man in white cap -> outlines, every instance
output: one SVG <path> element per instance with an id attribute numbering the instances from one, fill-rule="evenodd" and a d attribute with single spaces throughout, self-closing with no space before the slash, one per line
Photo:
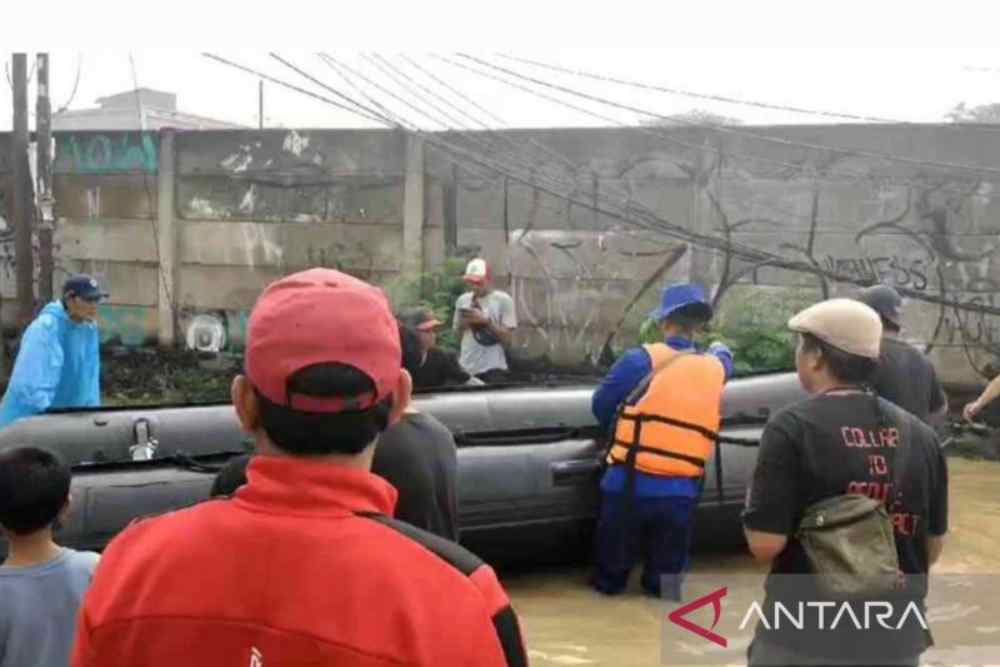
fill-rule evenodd
<path id="1" fill-rule="evenodd" d="M 947 527 L 947 469 L 935 432 L 918 418 L 864 389 L 878 363 L 883 325 L 875 310 L 853 299 L 831 299 L 808 308 L 791 319 L 788 327 L 799 335 L 795 360 L 800 382 L 810 397 L 775 414 L 764 430 L 743 520 L 749 548 L 757 560 L 771 565 L 764 609 L 775 609 L 775 601 L 793 605 L 809 597 L 800 581 L 814 571 L 796 534 L 805 509 L 815 503 L 846 494 L 866 495 L 884 503 L 892 522 L 899 567 L 908 582 L 903 596 L 922 607 L 927 585 L 921 577 L 940 556 Z M 862 634 L 824 631 L 800 631 L 759 625 L 749 651 L 749 665 L 860 664 L 916 665 L 929 644 L 926 629 L 910 621 L 898 629 L 868 628 Z M 850 545 L 863 553 L 866 544 Z"/>
<path id="2" fill-rule="evenodd" d="M 518 326 L 513 299 L 506 293 L 493 287 L 490 268 L 484 259 L 478 258 L 469 261 L 463 278 L 471 289 L 457 298 L 453 326 L 461 335 L 460 365 L 467 373 L 488 383 L 502 381 L 506 376 L 508 369 L 505 347 L 511 344 L 514 329 Z"/>

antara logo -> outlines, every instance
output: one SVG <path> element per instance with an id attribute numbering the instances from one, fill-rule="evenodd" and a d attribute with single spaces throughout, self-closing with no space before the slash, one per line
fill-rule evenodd
<path id="1" fill-rule="evenodd" d="M 723 647 L 728 647 L 727 639 L 713 631 L 721 618 L 721 600 L 728 594 L 728 588 L 724 587 L 699 598 L 675 610 L 668 615 L 668 619 L 675 624 L 705 639 Z M 685 617 L 692 612 L 708 604 L 712 604 L 714 612 L 714 618 L 711 628 L 706 628 L 692 622 Z"/>
<path id="2" fill-rule="evenodd" d="M 773 617 L 769 618 L 759 604 L 755 600 L 747 611 L 740 625 L 741 630 L 745 629 L 754 615 L 767 630 L 782 628 L 782 617 L 788 625 L 802 631 L 807 625 L 809 629 L 828 630 L 836 630 L 841 624 L 859 631 L 867 631 L 874 628 L 873 618 L 882 629 L 898 631 L 902 629 L 907 620 L 912 617 L 924 630 L 928 629 L 926 618 L 915 602 L 908 602 L 898 620 L 894 604 L 886 601 L 867 601 L 860 603 L 819 601 L 799 602 L 797 606 L 797 613 L 781 602 L 775 603 Z M 827 623 L 825 611 L 829 611 L 833 622 Z M 817 622 L 813 622 L 812 613 L 815 612 Z M 863 613 L 859 613 L 863 607 Z"/>

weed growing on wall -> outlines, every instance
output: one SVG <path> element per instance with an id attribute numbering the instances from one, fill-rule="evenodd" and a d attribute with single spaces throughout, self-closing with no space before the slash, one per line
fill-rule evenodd
<path id="1" fill-rule="evenodd" d="M 731 290 L 724 299 L 719 311 L 707 330 L 696 336 L 697 345 L 704 347 L 714 341 L 721 341 L 730 347 L 734 354 L 735 374 L 743 374 L 767 370 L 792 369 L 794 365 L 794 335 L 787 330 L 787 319 L 816 300 L 812 296 L 793 290 L 772 291 L 759 289 L 753 290 Z M 638 333 L 642 344 L 662 341 L 662 334 L 654 321 L 647 319 L 642 324 Z"/>
<path id="2" fill-rule="evenodd" d="M 453 320 L 455 303 L 458 297 L 468 289 L 463 279 L 466 260 L 453 258 L 447 260 L 434 270 L 409 279 L 399 279 L 386 286 L 386 291 L 389 295 L 393 305 L 394 311 L 398 313 L 411 307 L 426 307 L 431 309 L 439 320 L 445 323 L 438 334 L 438 346 L 449 351 L 457 351 L 460 343 L 451 326 Z"/>

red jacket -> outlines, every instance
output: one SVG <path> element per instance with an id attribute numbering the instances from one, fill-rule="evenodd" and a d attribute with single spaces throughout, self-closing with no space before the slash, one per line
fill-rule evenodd
<path id="1" fill-rule="evenodd" d="M 460 546 L 391 519 L 397 493 L 387 482 L 367 472 L 289 457 L 258 457 L 248 467 L 248 482 L 232 499 L 216 500 L 132 525 L 108 545 L 82 606 L 72 666 L 76 667 L 125 666 L 241 667 L 421 665 L 440 667 L 454 665 L 496 666 L 527 665 L 516 617 L 492 570 Z"/>

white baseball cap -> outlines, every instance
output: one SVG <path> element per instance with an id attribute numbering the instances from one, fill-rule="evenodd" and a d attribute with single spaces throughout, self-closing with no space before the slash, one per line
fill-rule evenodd
<path id="1" fill-rule="evenodd" d="M 477 284 L 481 284 L 489 280 L 491 276 L 488 264 L 484 259 L 477 258 L 470 261 L 466 268 L 464 278 L 466 282 Z"/>

